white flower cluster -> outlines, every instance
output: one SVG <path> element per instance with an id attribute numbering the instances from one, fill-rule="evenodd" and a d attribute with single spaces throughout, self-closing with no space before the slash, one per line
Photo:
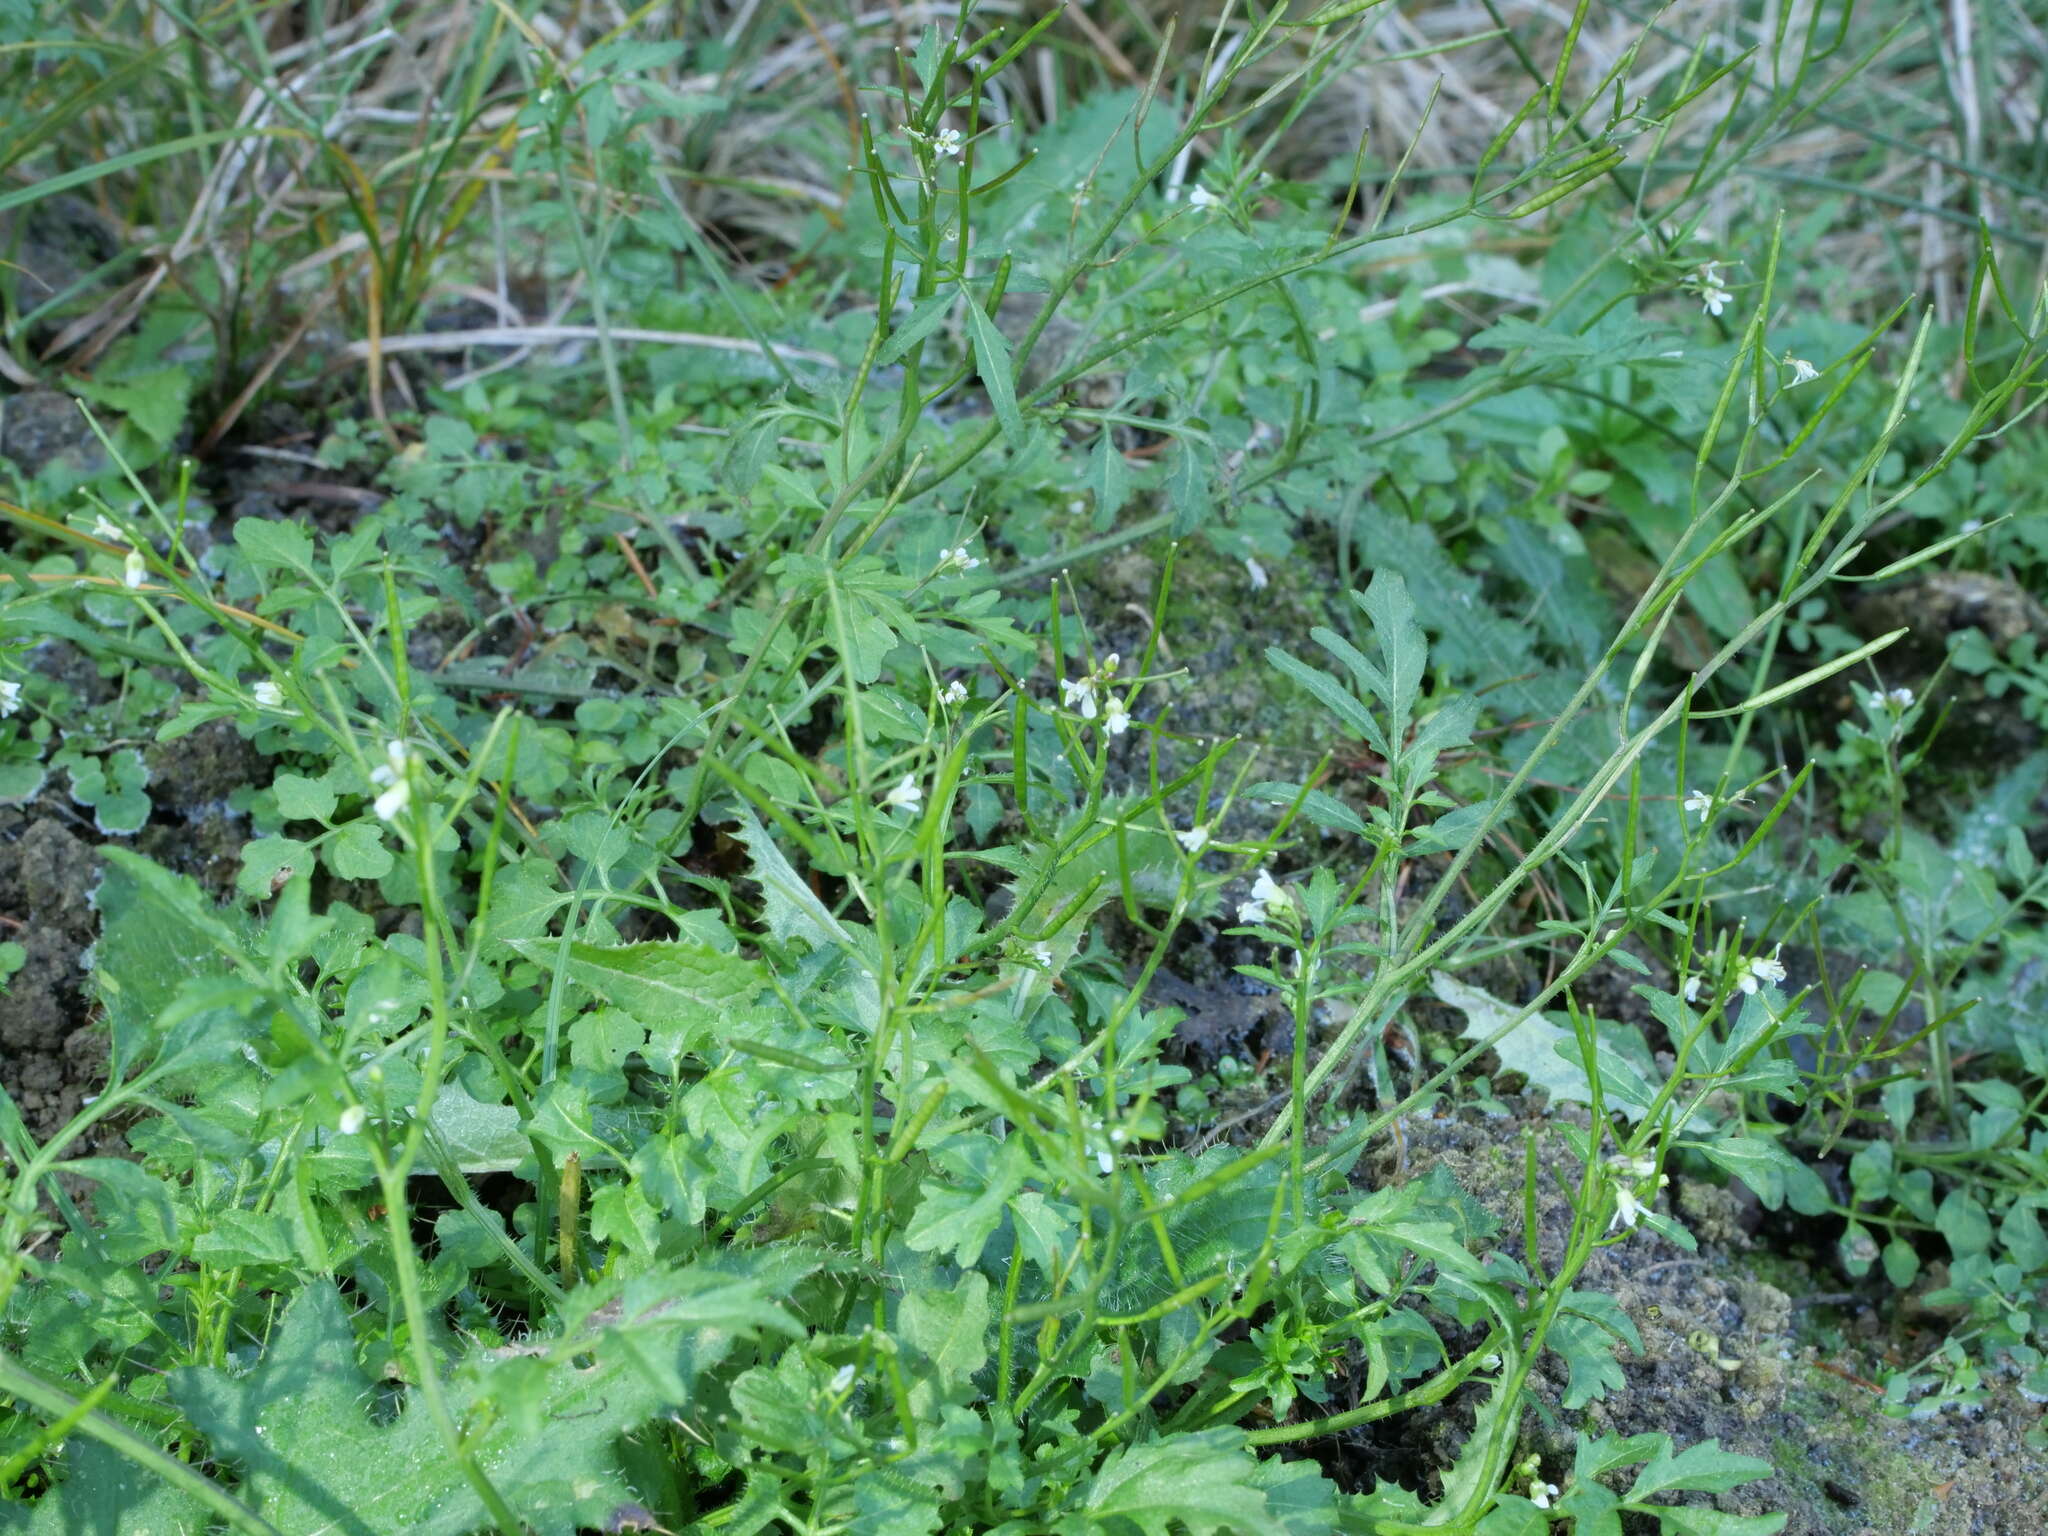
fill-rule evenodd
<path id="1" fill-rule="evenodd" d="M 1720 264 L 1712 260 L 1702 264 L 1688 281 L 1701 300 L 1705 313 L 1718 319 L 1733 300 L 1733 294 L 1724 287 Z"/>
<path id="2" fill-rule="evenodd" d="M 1263 924 L 1269 920 L 1269 909 L 1276 903 L 1286 906 L 1290 900 L 1286 891 L 1275 882 L 1268 871 L 1262 868 L 1256 876 L 1250 897 L 1239 905 L 1238 916 L 1240 922 L 1247 925 Z"/>
<path id="3" fill-rule="evenodd" d="M 1735 983 L 1737 989 L 1744 995 L 1754 995 L 1763 984 L 1780 985 L 1787 979 L 1788 972 L 1778 957 L 1783 947 L 1775 945 L 1770 955 L 1755 955 L 1743 963 L 1737 973 Z M 1686 978 L 1681 993 L 1687 1003 L 1696 1003 L 1707 988 L 1707 978 L 1699 973 Z"/>
<path id="4" fill-rule="evenodd" d="M 1746 995 L 1754 995 L 1763 983 L 1777 985 L 1786 981 L 1787 971 L 1778 957 L 1782 948 L 1782 944 L 1775 946 L 1769 957 L 1758 955 L 1749 959 L 1737 983 L 1739 989 Z"/>
<path id="5" fill-rule="evenodd" d="M 15 714 L 20 705 L 22 694 L 22 685 L 17 680 L 0 680 L 0 719 Z"/>
<path id="6" fill-rule="evenodd" d="M 1746 796 L 1739 794 L 1730 795 L 1724 800 L 1719 800 L 1711 793 L 1696 789 L 1688 792 L 1681 803 L 1682 811 L 1687 814 L 1697 814 L 1702 824 L 1708 821 L 1718 806 L 1746 806 L 1749 802 Z"/>
<path id="7" fill-rule="evenodd" d="M 413 758 L 409 747 L 403 741 L 394 739 L 386 743 L 385 762 L 372 770 L 370 779 L 383 790 L 373 802 L 373 812 L 381 820 L 389 822 L 401 814 L 410 803 L 411 787 L 409 771 Z"/>
<path id="8" fill-rule="evenodd" d="M 888 808 L 905 810 L 914 816 L 920 812 L 923 806 L 924 796 L 921 786 L 912 774 L 907 774 L 885 795 L 883 804 Z"/>
<path id="9" fill-rule="evenodd" d="M 1131 719 L 1123 696 L 1110 690 L 1120 662 L 1119 654 L 1111 653 L 1095 671 L 1078 678 L 1061 680 L 1062 706 L 1078 714 L 1083 720 L 1095 720 L 1100 714 L 1105 730 L 1112 736 L 1121 736 L 1129 727 Z"/>
<path id="10" fill-rule="evenodd" d="M 1608 1166 L 1615 1179 L 1616 1211 L 1609 1224 L 1609 1232 L 1619 1228 L 1634 1229 L 1649 1206 L 1638 1193 L 1639 1184 L 1656 1174 L 1656 1187 L 1661 1188 L 1669 1183 L 1668 1176 L 1658 1175 L 1654 1158 L 1609 1158 Z"/>
<path id="11" fill-rule="evenodd" d="M 978 568 L 983 562 L 964 545 L 941 549 L 934 574 L 943 575 L 952 572 L 968 572 Z"/>

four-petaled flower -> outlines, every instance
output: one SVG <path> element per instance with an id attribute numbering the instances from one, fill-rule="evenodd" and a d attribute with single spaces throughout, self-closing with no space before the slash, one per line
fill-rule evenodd
<path id="1" fill-rule="evenodd" d="M 1911 688 L 1900 687 L 1890 690 L 1886 697 L 1887 701 L 1901 710 L 1910 709 L 1915 701 L 1915 696 Z"/>
<path id="2" fill-rule="evenodd" d="M 948 128 L 939 132 L 932 141 L 935 152 L 942 157 L 958 157 L 962 152 L 964 143 L 962 134 L 959 129 Z"/>
<path id="3" fill-rule="evenodd" d="M 887 807 L 904 809 L 915 815 L 921 810 L 923 802 L 923 790 L 913 775 L 907 774 L 885 795 L 884 802 Z"/>
<path id="4" fill-rule="evenodd" d="M 939 693 L 939 702 L 944 706 L 953 707 L 965 703 L 968 697 L 968 688 L 963 680 L 955 679 L 947 684 Z"/>
<path id="5" fill-rule="evenodd" d="M 1185 851 L 1190 854 L 1199 854 L 1209 841 L 1209 833 L 1206 827 L 1198 825 L 1176 834 L 1176 839 Z"/>
<path id="6" fill-rule="evenodd" d="M 383 788 L 373 803 L 373 812 L 381 820 L 389 822 L 399 815 L 409 803 L 411 788 L 408 771 L 413 756 L 404 742 L 396 739 L 388 742 L 385 751 L 386 762 L 371 770 L 371 782 Z"/>
<path id="7" fill-rule="evenodd" d="M 0 719 L 12 715 L 19 708 L 22 695 L 22 685 L 16 680 L 0 680 Z"/>
<path id="8" fill-rule="evenodd" d="M 1538 1478 L 1532 1478 L 1529 1494 L 1530 1501 L 1539 1509 L 1548 1509 L 1561 1490 L 1558 1486 Z"/>
<path id="9" fill-rule="evenodd" d="M 1760 955 L 1749 959 L 1744 973 L 1738 981 L 1739 988 L 1746 995 L 1753 995 L 1762 983 L 1779 984 L 1787 978 L 1787 971 L 1777 957 L 1783 945 L 1775 946 L 1769 958 Z"/>
<path id="10" fill-rule="evenodd" d="M 147 565 L 144 557 L 139 550 L 131 550 L 125 558 L 123 569 L 123 583 L 129 589 L 139 589 L 143 584 L 147 575 Z"/>
<path id="11" fill-rule="evenodd" d="M 1733 299 L 1733 294 L 1723 287 L 1719 263 L 1711 261 L 1702 264 L 1689 281 L 1701 300 L 1708 315 L 1718 318 Z"/>
<path id="12" fill-rule="evenodd" d="M 1129 728 L 1130 718 L 1125 702 L 1120 695 L 1112 693 L 1107 698 L 1104 705 L 1104 727 L 1110 736 L 1120 736 Z"/>
<path id="13" fill-rule="evenodd" d="M 1062 700 L 1065 707 L 1076 710 L 1082 718 L 1091 720 L 1095 718 L 1098 710 L 1095 694 L 1095 678 L 1091 675 L 1076 679 L 1065 679 L 1061 680 Z"/>
<path id="14" fill-rule="evenodd" d="M 1792 377 L 1788 387 L 1796 386 L 1816 379 L 1820 372 L 1807 360 L 1788 354 L 1784 358 L 1784 364 L 1792 370 Z"/>
<path id="15" fill-rule="evenodd" d="M 256 704 L 261 708 L 275 710 L 284 709 L 284 701 L 280 685 L 272 679 L 266 678 L 256 682 L 252 689 L 252 695 Z"/>
<path id="16" fill-rule="evenodd" d="M 1633 1229 L 1640 1219 L 1644 1208 L 1632 1190 L 1623 1184 L 1615 1188 L 1616 1209 L 1608 1230 L 1612 1231 L 1619 1227 Z"/>
<path id="17" fill-rule="evenodd" d="M 1262 868 L 1257 874 L 1249 899 L 1241 903 L 1238 910 L 1239 921 L 1249 926 L 1267 922 L 1269 906 L 1275 902 L 1284 902 L 1288 899 L 1286 893 L 1272 878 L 1269 872 Z"/>
<path id="18" fill-rule="evenodd" d="M 1222 200 L 1198 183 L 1188 192 L 1188 205 L 1195 210 L 1209 210 L 1221 205 Z"/>
<path id="19" fill-rule="evenodd" d="M 1707 822 L 1716 802 L 1711 794 L 1701 790 L 1691 790 L 1682 801 L 1682 810 L 1688 814 L 1697 813 L 1702 823 Z"/>

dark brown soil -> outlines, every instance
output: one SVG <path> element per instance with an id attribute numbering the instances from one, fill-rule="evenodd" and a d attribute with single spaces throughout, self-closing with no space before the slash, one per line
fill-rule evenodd
<path id="1" fill-rule="evenodd" d="M 65 789 L 57 783 L 22 808 L 0 808 L 0 920 L 27 952 L 27 961 L 0 993 L 0 1083 L 15 1099 L 31 1134 L 41 1139 L 63 1125 L 103 1080 L 106 1050 L 88 988 L 89 952 L 100 921 L 91 900 L 100 875 L 99 834 L 64 802 Z M 173 870 L 192 875 L 219 896 L 231 889 L 247 825 L 226 799 L 231 790 L 266 778 L 261 756 L 223 720 L 148 750 L 152 817 L 132 845 Z"/>
<path id="2" fill-rule="evenodd" d="M 1879 1289 L 1847 1294 L 1840 1276 L 1789 1246 L 1741 1191 L 1682 1179 L 1674 1183 L 1676 1213 L 1700 1242 L 1694 1254 L 1643 1231 L 1595 1255 L 1576 1287 L 1613 1295 L 1641 1333 L 1643 1352 L 1620 1351 L 1626 1385 L 1575 1414 L 1562 1414 L 1565 1366 L 1547 1354 L 1532 1381 L 1540 1403 L 1525 1419 L 1523 1451 L 1541 1455 L 1547 1480 L 1567 1483 L 1576 1428 L 1589 1435 L 1667 1432 L 1680 1448 L 1714 1438 L 1726 1449 L 1768 1459 L 1774 1475 L 1716 1496 L 1687 1496 L 1732 1514 L 1790 1513 L 1785 1536 L 2040 1536 L 2048 1506 L 2048 1458 L 2023 1443 L 2044 1413 L 1996 1375 L 1983 1411 L 1914 1422 L 1884 1417 L 1879 1387 L 1890 1351 L 1909 1359 L 1940 1343 L 1940 1334 L 1910 1334 L 1909 1307 Z M 1524 1116 L 1490 1118 L 1468 1111 L 1441 1119 L 1416 1117 L 1361 1171 L 1374 1184 L 1444 1165 L 1502 1224 L 1500 1246 L 1520 1252 Z M 1571 1218 L 1556 1182 L 1547 1181 L 1540 1207 L 1540 1252 L 1555 1263 Z M 1852 1320 L 1826 1348 L 1815 1320 L 1824 1311 Z M 1454 1410 L 1445 1412 L 1443 1434 L 1463 1433 Z M 1562 1139 L 1544 1133 L 1544 1145 L 1563 1158 Z"/>
<path id="3" fill-rule="evenodd" d="M 18 811 L 0 812 L 0 910 L 28 958 L 0 996 L 0 1082 L 14 1098 L 31 1133 L 41 1138 L 76 1113 L 103 1067 L 103 1044 L 89 1027 L 83 957 L 98 928 L 88 900 L 99 873 L 94 850 L 61 821 Z"/>

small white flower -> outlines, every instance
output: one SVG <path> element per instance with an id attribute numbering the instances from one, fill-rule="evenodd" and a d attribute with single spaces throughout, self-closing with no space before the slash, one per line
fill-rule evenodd
<path id="1" fill-rule="evenodd" d="M 1195 210 L 1208 210 L 1221 206 L 1221 200 L 1198 183 L 1188 193 L 1188 205 Z"/>
<path id="2" fill-rule="evenodd" d="M 1697 974 L 1687 978 L 1682 989 L 1685 1002 L 1697 1002 L 1702 988 L 1703 978 Z"/>
<path id="3" fill-rule="evenodd" d="M 1787 971 L 1777 957 L 1783 945 L 1775 946 L 1770 957 L 1754 956 L 1748 963 L 1745 973 L 1738 982 L 1739 989 L 1748 996 L 1754 994 L 1761 983 L 1781 984 L 1787 977 Z"/>
<path id="4" fill-rule="evenodd" d="M 1114 1161 L 1111 1153 L 1107 1148 L 1097 1149 L 1096 1160 L 1099 1172 L 1104 1176 L 1110 1176 L 1114 1170 Z"/>
<path id="5" fill-rule="evenodd" d="M 1268 574 L 1258 560 L 1251 556 L 1246 556 L 1243 561 L 1251 589 L 1255 592 L 1265 590 L 1269 582 Z"/>
<path id="6" fill-rule="evenodd" d="M 1889 691 L 1885 698 L 1892 705 L 1903 711 L 1912 707 L 1915 701 L 1915 696 L 1911 688 L 1899 687 Z"/>
<path id="7" fill-rule="evenodd" d="M 939 132 L 932 141 L 934 151 L 942 157 L 958 157 L 963 151 L 963 136 L 958 129 L 948 128 Z"/>
<path id="8" fill-rule="evenodd" d="M 1087 512 L 1087 503 L 1085 499 L 1077 497 L 1069 500 L 1066 506 L 1067 512 L 1071 515 L 1079 516 Z"/>
<path id="9" fill-rule="evenodd" d="M 967 547 L 963 545 L 940 550 L 937 572 L 941 574 L 955 570 L 965 572 L 974 570 L 982 564 L 981 560 L 971 554 Z"/>
<path id="10" fill-rule="evenodd" d="M 1206 827 L 1198 825 L 1176 834 L 1176 839 L 1184 850 L 1190 854 L 1199 854 L 1209 841 L 1209 833 Z"/>
<path id="11" fill-rule="evenodd" d="M 1697 813 L 1702 823 L 1707 821 L 1714 807 L 1714 797 L 1709 793 L 1698 790 L 1688 792 L 1682 803 L 1682 810 L 1688 814 Z"/>
<path id="12" fill-rule="evenodd" d="M 125 559 L 123 569 L 123 583 L 129 589 L 139 589 L 143 584 L 147 575 L 147 565 L 144 557 L 139 550 L 131 550 Z"/>
<path id="13" fill-rule="evenodd" d="M 362 1131 L 367 1121 L 367 1111 L 361 1104 L 353 1104 L 346 1107 L 341 1113 L 338 1119 L 338 1129 L 342 1135 L 355 1135 Z"/>
<path id="14" fill-rule="evenodd" d="M 1558 1486 L 1538 1478 L 1533 1478 L 1530 1485 L 1529 1500 L 1539 1509 L 1549 1509 L 1552 1501 L 1560 1492 Z"/>
<path id="15" fill-rule="evenodd" d="M 272 679 L 266 678 L 256 682 L 252 689 L 252 696 L 259 708 L 278 710 L 284 709 L 284 698 L 279 684 Z"/>
<path id="16" fill-rule="evenodd" d="M 1733 300 L 1733 295 L 1725 289 L 1710 285 L 1702 288 L 1699 293 L 1705 312 L 1716 319 L 1722 315 L 1726 307 Z"/>
<path id="17" fill-rule="evenodd" d="M 1965 534 L 1972 534 L 1982 529 L 1984 525 L 1982 518 L 1973 517 L 1963 521 L 1959 526 L 1959 531 Z"/>
<path id="18" fill-rule="evenodd" d="M 404 741 L 393 739 L 386 746 L 386 762 L 372 770 L 370 776 L 372 783 L 384 787 L 373 803 L 373 813 L 381 820 L 388 822 L 396 818 L 409 804 L 411 789 L 408 770 L 413 756 Z"/>
<path id="19" fill-rule="evenodd" d="M 1498 1353 L 1490 1353 L 1481 1360 L 1482 1368 L 1489 1371 L 1497 1370 L 1501 1367 L 1502 1359 Z"/>
<path id="20" fill-rule="evenodd" d="M 0 680 L 0 719 L 15 714 L 20 705 L 22 694 L 22 686 L 17 680 Z"/>
<path id="21" fill-rule="evenodd" d="M 1819 376 L 1818 370 L 1807 360 L 1788 354 L 1784 358 L 1784 364 L 1792 370 L 1792 377 L 1788 387 L 1794 387 L 1813 380 Z"/>
<path id="22" fill-rule="evenodd" d="M 1096 717 L 1097 709 L 1095 694 L 1096 683 L 1094 677 L 1087 676 L 1081 678 L 1061 681 L 1062 701 L 1065 706 L 1078 712 L 1082 718 L 1091 720 Z"/>
<path id="23" fill-rule="evenodd" d="M 1288 899 L 1285 891 L 1274 882 L 1268 871 L 1262 868 L 1257 875 L 1249 899 L 1240 904 L 1238 914 L 1241 923 L 1251 925 L 1265 923 L 1268 919 L 1268 908 L 1275 902 L 1283 903 Z"/>
<path id="24" fill-rule="evenodd" d="M 966 702 L 968 695 L 968 688 L 963 680 L 955 679 L 947 684 L 939 693 L 939 701 L 942 706 L 955 707 Z"/>
<path id="25" fill-rule="evenodd" d="M 1104 703 L 1104 727 L 1110 736 L 1120 736 L 1129 728 L 1130 718 L 1127 708 L 1121 696 L 1111 693 Z"/>
<path id="26" fill-rule="evenodd" d="M 921 810 L 924 796 L 921 786 L 912 775 L 906 774 L 885 796 L 884 804 L 891 808 L 901 808 L 915 814 Z"/>
<path id="27" fill-rule="evenodd" d="M 835 1394 L 843 1393 L 851 1387 L 856 1377 L 856 1367 L 850 1362 L 841 1367 L 831 1379 L 829 1390 Z"/>
<path id="28" fill-rule="evenodd" d="M 1618 1186 L 1615 1191 L 1617 1205 L 1608 1230 L 1612 1231 L 1619 1227 L 1634 1229 L 1643 1213 L 1643 1207 L 1632 1190 L 1624 1186 Z"/>
<path id="29" fill-rule="evenodd" d="M 1043 967 L 1050 968 L 1053 962 L 1053 950 L 1049 941 L 1039 941 L 1030 945 L 1028 952 L 1033 960 Z"/>
<path id="30" fill-rule="evenodd" d="M 124 543 L 128 540 L 126 533 L 103 514 L 96 514 L 91 532 L 96 537 L 107 540 Z"/>

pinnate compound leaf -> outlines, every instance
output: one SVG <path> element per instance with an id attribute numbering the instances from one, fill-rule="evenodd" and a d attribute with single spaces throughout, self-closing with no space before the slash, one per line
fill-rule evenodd
<path id="1" fill-rule="evenodd" d="M 976 298 L 967 292 L 965 311 L 977 369 L 1004 434 L 1015 444 L 1023 439 L 1023 422 L 1016 394 L 1013 363 L 1008 343 Z"/>
<path id="2" fill-rule="evenodd" d="M 1475 1528 L 1475 1536 L 1546 1536 L 1551 1524 L 1545 1514 L 1527 1498 L 1513 1494 L 1506 1494 Z"/>
<path id="3" fill-rule="evenodd" d="M 1603 1294 L 1573 1290 L 1569 1294 L 1548 1335 L 1547 1344 L 1567 1364 L 1569 1375 L 1562 1405 L 1573 1411 L 1625 1386 L 1626 1378 L 1616 1357 L 1617 1343 L 1625 1343 L 1640 1354 L 1643 1345 L 1635 1326 L 1614 1300 Z"/>
<path id="4" fill-rule="evenodd" d="M 1739 1485 L 1771 1475 L 1772 1467 L 1769 1461 L 1721 1449 L 1718 1440 L 1708 1440 L 1675 1454 L 1667 1437 L 1654 1456 L 1639 1472 L 1626 1498 L 1632 1503 L 1659 1493 L 1673 1491 L 1724 1492 Z"/>
<path id="5" fill-rule="evenodd" d="M 1031 1169 L 1029 1155 L 1015 1140 L 994 1144 L 984 1137 L 961 1139 L 964 1145 L 941 1154 L 934 1161 L 955 1175 L 954 1180 L 928 1179 L 921 1185 L 920 1200 L 904 1238 L 913 1252 L 947 1252 L 964 1267 L 976 1263 L 986 1242 L 1000 1226 L 1012 1197 L 1020 1191 Z"/>
<path id="6" fill-rule="evenodd" d="M 1089 1484 L 1080 1509 L 1053 1527 L 1064 1536 L 1092 1536 L 1096 1533 L 1136 1531 L 1148 1536 L 1211 1536 L 1273 1530 L 1265 1491 L 1254 1481 L 1257 1463 L 1247 1450 L 1240 1430 L 1215 1429 L 1126 1446 L 1107 1458 Z"/>
<path id="7" fill-rule="evenodd" d="M 566 965 L 569 978 L 652 1028 L 673 1025 L 679 1016 L 718 1015 L 751 1002 L 767 983 L 767 970 L 758 962 L 705 945 L 681 941 L 655 941 L 611 947 L 576 940 L 567 946 Z M 563 948 L 557 939 L 538 938 L 509 940 L 514 951 L 542 966 L 552 968 Z"/>
<path id="8" fill-rule="evenodd" d="M 1367 708 L 1334 676 L 1299 660 L 1278 647 L 1269 647 L 1266 653 L 1269 663 L 1299 684 L 1335 715 L 1339 721 L 1357 736 L 1385 757 L 1387 745 L 1384 735 Z"/>
<path id="9" fill-rule="evenodd" d="M 1690 1143 L 1721 1167 L 1743 1180 L 1767 1210 L 1777 1210 L 1789 1200 L 1793 1211 L 1815 1216 L 1827 1210 L 1830 1202 L 1826 1187 L 1811 1167 L 1784 1149 L 1777 1141 L 1761 1137 L 1723 1136 L 1711 1142 Z"/>
<path id="10" fill-rule="evenodd" d="M 1404 578 L 1395 571 L 1384 566 L 1376 571 L 1365 595 L 1352 594 L 1353 601 L 1370 619 L 1385 659 L 1385 683 L 1380 696 L 1392 717 L 1397 736 L 1404 736 L 1419 695 L 1428 660 L 1427 644 Z"/>
<path id="11" fill-rule="evenodd" d="M 623 1288 L 579 1293 L 580 1323 L 571 1335 L 473 1355 L 448 1377 L 450 1409 L 471 1431 L 470 1445 L 484 1473 L 537 1536 L 563 1536 L 597 1526 L 634 1495 L 615 1448 L 619 1434 L 688 1399 L 696 1373 L 720 1360 L 740 1336 L 765 1329 L 795 1331 L 758 1282 L 742 1276 L 686 1270 Z M 319 1280 L 293 1299 L 255 1368 L 240 1377 L 210 1368 L 186 1368 L 171 1375 L 171 1394 L 221 1459 L 238 1467 L 241 1497 L 287 1536 L 318 1531 L 353 1536 L 464 1536 L 486 1526 L 486 1512 L 421 1403 L 409 1398 L 388 1424 L 372 1417 L 373 1385 L 358 1370 L 353 1331 L 333 1285 Z"/>
<path id="12" fill-rule="evenodd" d="M 169 1485 L 113 1449 L 78 1432 L 65 1444 L 57 1469 L 63 1478 L 31 1505 L 24 1524 L 15 1526 L 0 1516 L 0 1525 L 23 1536 L 95 1536 L 99 1533 L 135 1533 L 139 1536 L 199 1536 L 210 1528 L 214 1513 L 188 1494 Z M 21 1506 L 9 1503 L 1 1508 L 18 1513 Z"/>
<path id="13" fill-rule="evenodd" d="M 1576 1040 L 1567 1030 L 1532 1012 L 1492 1046 L 1504 1071 L 1516 1072 L 1547 1093 L 1553 1102 L 1591 1102 L 1591 1088 L 1584 1069 L 1559 1054 L 1558 1047 L 1569 1042 L 1576 1053 Z M 1444 972 L 1432 976 L 1432 989 L 1437 998 L 1465 1014 L 1467 1022 L 1460 1038 L 1471 1041 L 1485 1040 L 1514 1021 L 1524 1011 Z"/>
<path id="14" fill-rule="evenodd" d="M 764 897 L 764 914 L 771 934 L 780 941 L 797 935 L 814 946 L 828 942 L 852 944 L 852 936 L 815 894 L 750 809 L 740 805 L 734 812 L 739 824 L 738 839 L 749 849 L 752 877 L 761 885 Z"/>
<path id="15" fill-rule="evenodd" d="M 1708 1508 L 1659 1506 L 1654 1510 L 1664 1536 L 1776 1536 L 1785 1529 L 1790 1517 L 1786 1514 L 1745 1515 L 1723 1512 Z"/>
<path id="16" fill-rule="evenodd" d="M 1575 1472 L 1573 1480 L 1556 1506 L 1559 1513 L 1569 1515 L 1574 1522 L 1572 1529 L 1574 1536 L 1624 1536 L 1619 1499 L 1603 1485 Z"/>
<path id="17" fill-rule="evenodd" d="M 925 1358 L 941 1388 L 962 1386 L 986 1363 L 991 1314 L 989 1281 L 979 1272 L 969 1271 L 953 1289 L 918 1289 L 905 1297 L 899 1313 L 901 1337 Z"/>

